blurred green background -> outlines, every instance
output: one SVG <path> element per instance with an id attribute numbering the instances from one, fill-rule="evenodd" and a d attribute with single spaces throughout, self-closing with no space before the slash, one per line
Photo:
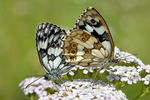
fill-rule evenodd
<path id="1" fill-rule="evenodd" d="M 50 22 L 55 24 L 66 29 L 69 29 L 73 27 L 76 20 L 83 10 L 90 6 L 95 7 L 99 11 L 106 21 L 111 31 L 116 46 L 118 46 L 121 50 L 128 51 L 136 55 L 146 64 L 150 63 L 149 58 L 150 60 L 150 24 L 150 0 L 12 0 L 14 1 L 6 0 L 0 0 L 0 47 L 1 45 L 0 54 L 0 100 L 24 100 L 28 99 L 23 93 L 18 86 L 19 83 L 29 75 L 35 75 L 39 74 L 43 76 L 44 72 L 39 62 L 36 50 L 35 41 L 35 33 L 37 25 L 43 22 Z"/>

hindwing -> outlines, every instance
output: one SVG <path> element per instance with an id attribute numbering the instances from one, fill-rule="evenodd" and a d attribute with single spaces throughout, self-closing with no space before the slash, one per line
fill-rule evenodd
<path id="1" fill-rule="evenodd" d="M 86 31 L 82 30 L 75 30 L 71 32 L 70 33 L 70 34 L 66 36 L 63 42 L 64 43 L 63 46 L 64 55 L 67 59 L 66 62 L 68 62 L 72 64 L 77 65 L 86 66 L 97 65 L 101 62 L 105 60 L 108 56 L 108 52 L 107 51 L 98 39 L 91 35 Z"/>
<path id="2" fill-rule="evenodd" d="M 66 34 L 65 30 L 64 30 L 57 26 L 53 24 L 47 23 L 43 23 L 39 24 L 37 29 L 36 36 L 36 44 L 37 50 L 39 57 L 39 59 L 42 65 L 46 72 L 47 73 L 52 74 L 50 75 L 57 74 L 62 74 L 66 72 L 71 68 L 69 64 L 69 62 L 68 64 L 65 60 L 64 54 L 63 56 L 63 51 L 60 47 L 62 43 L 62 39 L 66 36 Z"/>

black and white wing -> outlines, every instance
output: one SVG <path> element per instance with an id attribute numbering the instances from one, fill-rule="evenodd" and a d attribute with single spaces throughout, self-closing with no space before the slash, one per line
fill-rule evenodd
<path id="1" fill-rule="evenodd" d="M 69 70 L 70 66 L 65 61 L 65 59 L 63 55 L 63 51 L 60 47 L 62 42 L 62 40 L 66 35 L 66 34 L 65 30 L 64 30 L 57 26 L 49 23 L 43 23 L 39 24 L 37 29 L 36 36 L 36 45 L 39 58 L 40 62 L 45 70 L 47 74 L 48 73 L 52 74 L 54 73 L 58 73 L 53 71 L 58 71 L 59 73 L 57 74 L 62 74 Z M 62 72 L 59 72 L 60 71 Z"/>

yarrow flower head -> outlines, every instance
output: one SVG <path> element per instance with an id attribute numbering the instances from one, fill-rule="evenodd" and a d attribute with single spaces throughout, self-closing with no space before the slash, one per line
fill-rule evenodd
<path id="1" fill-rule="evenodd" d="M 115 53 L 114 57 L 120 61 L 126 63 L 132 63 L 136 65 L 143 66 L 145 66 L 143 62 L 135 56 L 130 53 L 118 50 L 120 49 L 116 47 L 115 48 Z"/>
<path id="2" fill-rule="evenodd" d="M 112 69 L 107 71 L 111 74 L 110 75 L 106 77 L 111 81 L 115 79 L 118 80 L 125 81 L 129 84 L 136 83 L 138 83 L 136 82 L 141 80 L 140 74 L 139 76 L 139 73 L 136 68 L 132 67 L 120 66 L 115 66 L 111 68 Z"/>
<path id="3" fill-rule="evenodd" d="M 48 81 L 43 78 L 38 79 L 40 78 L 31 77 L 33 78 L 28 78 L 22 81 L 19 85 L 23 91 L 25 95 L 33 94 L 34 93 L 39 97 L 46 96 L 47 94 L 47 93 L 46 89 L 51 88 L 52 88 L 57 91 L 58 91 L 58 87 L 60 86 L 56 85 L 55 85 L 51 82 L 53 81 Z M 33 84 L 30 84 L 31 83 Z"/>
<path id="4" fill-rule="evenodd" d="M 93 83 L 93 81 L 89 79 L 85 79 L 75 80 L 73 82 L 69 81 L 67 81 L 64 83 L 58 85 L 50 81 L 48 81 L 43 78 L 38 81 L 37 81 L 31 85 L 29 87 L 25 88 L 28 83 L 33 81 L 37 79 L 37 78 L 32 77 L 34 78 L 28 78 L 21 82 L 19 86 L 21 87 L 25 94 L 26 95 L 30 95 L 34 93 L 38 96 L 39 100 L 61 100 L 91 100 L 89 99 L 96 100 L 127 100 L 127 99 L 124 93 L 120 90 L 116 90 L 116 88 L 115 87 L 104 83 L 100 81 L 98 82 Z M 52 88 L 56 91 L 52 93 L 51 93 L 47 90 L 50 88 Z M 53 88 L 56 87 L 60 89 Z"/>

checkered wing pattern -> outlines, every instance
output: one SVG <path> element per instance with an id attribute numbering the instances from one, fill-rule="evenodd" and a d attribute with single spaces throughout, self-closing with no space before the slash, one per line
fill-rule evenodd
<path id="1" fill-rule="evenodd" d="M 110 60 L 113 60 L 114 50 L 114 46 L 112 38 L 109 30 L 107 25 L 104 20 L 102 16 L 98 13 L 96 9 L 92 8 L 87 8 L 81 15 L 76 23 L 76 25 L 74 29 L 70 31 L 69 35 L 66 36 L 63 43 L 63 49 L 65 53 L 64 54 L 67 59 L 67 63 L 68 62 L 75 65 L 88 66 L 92 66 L 105 65 L 106 62 Z"/>
<path id="2" fill-rule="evenodd" d="M 65 30 L 64 30 L 57 26 L 49 23 L 42 23 L 40 24 L 39 24 L 37 29 L 36 36 L 36 44 L 37 50 L 39 57 L 40 62 L 45 70 L 47 74 L 49 74 L 48 78 L 56 77 L 56 78 L 60 76 L 64 73 L 68 71 L 72 67 L 68 64 L 70 63 L 65 62 L 65 58 L 63 54 L 63 50 L 60 47 L 62 43 L 62 39 L 66 36 L 66 34 Z"/>

